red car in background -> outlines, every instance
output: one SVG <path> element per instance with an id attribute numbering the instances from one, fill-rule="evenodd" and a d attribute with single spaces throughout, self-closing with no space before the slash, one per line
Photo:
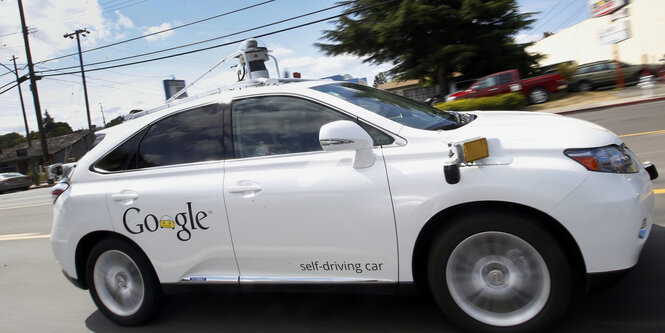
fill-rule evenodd
<path id="1" fill-rule="evenodd" d="M 566 83 L 562 76 L 557 73 L 544 75 L 531 78 L 521 79 L 519 71 L 515 69 L 489 75 L 480 79 L 473 83 L 469 89 L 452 94 L 447 97 L 445 101 L 451 101 L 459 99 L 486 97 L 498 95 L 513 92 L 520 92 L 528 98 L 530 103 L 535 104 L 546 102 L 549 98 L 550 94 L 559 90 L 567 87 Z"/>

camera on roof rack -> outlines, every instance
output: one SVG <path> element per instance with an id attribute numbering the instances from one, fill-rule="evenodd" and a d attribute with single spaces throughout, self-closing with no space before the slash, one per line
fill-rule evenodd
<path id="1" fill-rule="evenodd" d="M 241 43 L 238 49 L 240 53 L 238 56 L 239 64 L 237 73 L 239 82 L 240 81 L 244 80 L 247 75 L 247 71 L 251 72 L 248 79 L 267 78 L 271 77 L 265 65 L 265 61 L 269 61 L 270 57 L 268 54 L 269 51 L 263 42 L 261 42 L 255 39 L 247 39 Z"/>

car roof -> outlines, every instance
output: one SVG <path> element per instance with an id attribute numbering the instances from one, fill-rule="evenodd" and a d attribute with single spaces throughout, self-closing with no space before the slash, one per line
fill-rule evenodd
<path id="1" fill-rule="evenodd" d="M 253 93 L 262 93 L 268 90 L 272 90 L 282 92 L 287 92 L 293 88 L 307 88 L 323 84 L 327 84 L 337 82 L 332 80 L 326 79 L 313 80 L 305 79 L 271 79 L 262 78 L 260 79 L 242 81 L 181 99 L 169 102 L 157 107 L 133 114 L 125 116 L 125 120 L 135 119 L 140 117 L 167 109 L 179 109 L 183 106 L 188 107 L 216 102 L 222 100 L 229 100 L 242 95 L 249 95 Z"/>

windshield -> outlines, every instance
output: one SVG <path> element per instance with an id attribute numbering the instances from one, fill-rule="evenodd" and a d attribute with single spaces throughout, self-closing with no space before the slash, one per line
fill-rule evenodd
<path id="1" fill-rule="evenodd" d="M 352 83 L 335 83 L 312 87 L 311 89 L 326 93 L 337 97 L 399 123 L 413 128 L 430 130 L 447 129 L 452 129 L 462 126 L 464 123 L 456 113 L 444 111 L 435 108 L 406 98 L 377 89 Z"/>

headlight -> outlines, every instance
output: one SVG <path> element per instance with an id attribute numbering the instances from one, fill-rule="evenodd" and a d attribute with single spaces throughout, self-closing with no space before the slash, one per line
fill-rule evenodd
<path id="1" fill-rule="evenodd" d="M 572 149 L 568 149 L 564 151 L 565 155 L 580 163 L 586 168 L 591 171 L 614 173 L 638 173 L 637 164 L 627 149 L 614 145 L 607 146 L 598 148 Z"/>

